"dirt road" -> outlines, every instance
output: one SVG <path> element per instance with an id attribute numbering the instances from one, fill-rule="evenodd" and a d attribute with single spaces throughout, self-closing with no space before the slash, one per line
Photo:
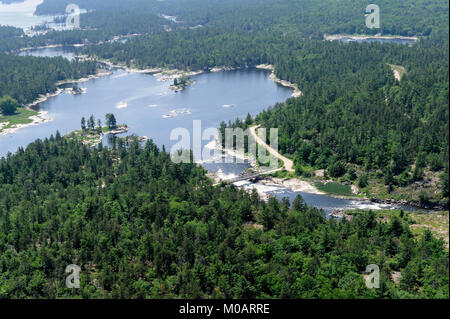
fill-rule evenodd
<path id="1" fill-rule="evenodd" d="M 280 154 L 279 154 L 277 150 L 275 150 L 268 145 L 261 139 L 257 136 L 256 131 L 259 127 L 260 126 L 256 126 L 254 127 L 250 127 L 249 130 L 251 135 L 255 138 L 256 142 L 266 148 L 267 151 L 274 156 L 282 161 L 283 161 L 285 170 L 289 172 L 296 172 L 293 168 L 293 161 L 287 158 Z"/>

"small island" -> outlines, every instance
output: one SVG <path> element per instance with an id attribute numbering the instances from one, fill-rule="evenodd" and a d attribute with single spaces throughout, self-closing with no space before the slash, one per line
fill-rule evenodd
<path id="1" fill-rule="evenodd" d="M 187 86 L 196 83 L 190 79 L 191 78 L 186 76 L 182 76 L 179 78 L 175 78 L 173 83 L 170 87 L 173 91 L 178 92 L 184 90 Z"/>
<path id="2" fill-rule="evenodd" d="M 70 94 L 77 95 L 78 95 L 82 94 L 86 92 L 86 88 L 80 88 L 78 85 L 74 84 L 73 86 L 67 89 L 68 90 Z"/>
<path id="3" fill-rule="evenodd" d="M 126 124 L 118 125 L 114 114 L 109 113 L 105 115 L 105 120 L 106 126 L 102 126 L 101 120 L 99 118 L 96 123 L 94 116 L 92 114 L 86 122 L 85 116 L 81 118 L 81 129 L 68 134 L 67 137 L 75 139 L 80 141 L 84 144 L 93 147 L 99 144 L 102 140 L 104 136 L 109 134 L 114 135 L 120 134 L 128 132 L 129 128 Z"/>

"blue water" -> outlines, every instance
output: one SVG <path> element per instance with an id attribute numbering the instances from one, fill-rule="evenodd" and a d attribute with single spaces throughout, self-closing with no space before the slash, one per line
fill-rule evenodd
<path id="1" fill-rule="evenodd" d="M 88 117 L 92 114 L 103 121 L 106 113 L 114 113 L 119 123 L 126 123 L 130 128 L 129 133 L 153 139 L 159 146 L 165 145 L 167 150 L 177 142 L 169 140 L 172 130 L 176 128 L 186 128 L 192 134 L 193 120 L 201 120 L 202 130 L 218 127 L 221 121 L 234 121 L 238 116 L 242 119 L 249 113 L 254 116 L 270 106 L 287 99 L 292 93 L 291 89 L 281 86 L 270 79 L 268 71 L 253 69 L 201 74 L 192 78 L 196 83 L 177 93 L 168 88 L 173 81 L 163 82 L 153 75 L 138 73 L 130 73 L 116 68 L 113 74 L 78 84 L 79 87 L 86 89 L 86 93 L 81 95 L 63 94 L 52 98 L 39 105 L 39 109 L 47 112 L 52 121 L 38 125 L 23 128 L 12 134 L 0 135 L 0 156 L 4 156 L 8 152 L 15 152 L 19 146 L 25 146 L 38 138 L 46 138 L 58 131 L 63 134 L 79 129 L 81 116 Z M 68 48 L 46 48 L 19 53 L 45 57 L 62 56 L 71 59 L 73 55 Z M 168 117 L 176 113 L 176 117 Z"/>
<path id="2" fill-rule="evenodd" d="M 53 121 L 21 129 L 14 134 L 0 135 L 0 156 L 4 156 L 8 152 L 14 152 L 20 146 L 24 147 L 38 138 L 44 139 L 59 130 L 62 135 L 80 129 L 80 120 L 82 116 L 87 117 L 92 114 L 103 121 L 105 113 L 114 113 L 119 123 L 125 123 L 131 128 L 128 133 L 151 138 L 160 146 L 165 145 L 167 150 L 177 141 L 170 141 L 170 133 L 175 128 L 186 128 L 192 136 L 193 120 L 201 120 L 202 129 L 218 127 L 221 121 L 234 121 L 238 116 L 242 119 L 249 113 L 254 116 L 267 107 L 287 99 L 292 93 L 291 89 L 278 85 L 270 79 L 268 71 L 254 69 L 202 74 L 192 78 L 196 83 L 187 87 L 184 91 L 176 93 L 169 89 L 171 82 L 162 82 L 155 76 L 139 73 L 129 73 L 123 70 L 117 69 L 110 75 L 79 84 L 79 87 L 87 89 L 86 93 L 81 95 L 62 94 L 38 105 L 41 110 L 47 111 Z M 418 209 L 408 206 L 375 204 L 370 202 L 336 198 L 326 195 L 319 195 L 292 191 L 283 187 L 274 187 L 264 192 L 280 199 L 287 197 L 292 202 L 298 194 L 302 195 L 308 205 L 323 209 L 327 214 L 336 209 L 353 209 L 357 208 L 374 209 L 402 209 L 406 211 L 413 211 Z M 237 164 L 202 163 L 204 167 L 213 172 L 220 170 L 223 175 L 237 175 L 250 165 L 246 162 Z M 69 59 L 75 57 L 67 48 L 36 49 L 21 53 L 39 56 L 63 56 Z M 177 116 L 172 118 L 163 117 L 172 114 L 178 110 Z M 253 187 L 250 182 L 245 187 Z M 127 104 L 123 109 L 117 107 Z M 207 140 L 201 143 L 207 144 Z"/>

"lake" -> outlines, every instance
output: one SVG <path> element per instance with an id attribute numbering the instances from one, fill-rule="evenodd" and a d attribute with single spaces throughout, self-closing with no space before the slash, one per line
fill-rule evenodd
<path id="1" fill-rule="evenodd" d="M 75 59 L 75 55 L 73 52 L 73 47 L 69 46 L 64 47 L 43 48 L 39 49 L 31 49 L 27 50 L 19 51 L 18 55 L 23 56 L 29 56 L 50 57 L 63 57 L 69 60 L 73 60 Z"/>
<path id="2" fill-rule="evenodd" d="M 181 92 L 176 93 L 169 89 L 171 82 L 163 82 L 159 78 L 149 74 L 127 72 L 120 69 L 113 69 L 113 74 L 82 83 L 78 86 L 86 89 L 86 94 L 76 95 L 64 93 L 40 104 L 40 109 L 48 112 L 53 121 L 34 126 L 26 127 L 12 134 L 0 136 L 0 156 L 16 151 L 19 146 L 25 146 L 38 138 L 45 139 L 58 130 L 63 135 L 80 128 L 80 117 L 88 117 L 92 114 L 103 121 L 105 113 L 114 113 L 119 123 L 125 123 L 131 128 L 128 133 L 151 138 L 160 146 L 165 145 L 167 150 L 177 141 L 170 141 L 170 133 L 175 128 L 185 128 L 192 133 L 193 120 L 201 120 L 202 130 L 209 128 L 217 128 L 221 121 L 234 121 L 237 117 L 244 119 L 247 114 L 256 115 L 266 108 L 278 102 L 282 102 L 291 96 L 292 90 L 273 82 L 269 77 L 270 71 L 253 69 L 201 74 L 192 78 L 196 82 Z M 407 211 L 418 210 L 410 206 L 376 204 L 369 201 L 359 201 L 348 199 L 340 199 L 325 195 L 319 195 L 292 191 L 283 187 L 268 187 L 250 183 L 241 183 L 241 187 L 258 189 L 259 191 L 280 198 L 287 197 L 292 201 L 299 194 L 303 196 L 307 204 L 323 209 L 327 214 L 336 209 L 353 209 L 357 208 L 378 209 L 403 209 Z M 236 176 L 250 165 L 248 163 L 222 164 L 208 162 L 202 164 L 206 169 L 224 177 Z M 69 59 L 74 57 L 69 48 L 44 48 L 20 53 L 38 56 L 63 56 Z M 204 145 L 209 141 L 202 141 Z"/>
<path id="3" fill-rule="evenodd" d="M 131 73 L 116 68 L 111 75 L 91 80 L 77 85 L 86 89 L 86 94 L 76 95 L 64 93 L 40 104 L 40 109 L 47 112 L 52 121 L 35 126 L 26 127 L 13 134 L 0 135 L 0 156 L 16 151 L 19 146 L 25 146 L 38 138 L 48 137 L 58 130 L 63 134 L 79 129 L 81 116 L 88 117 L 92 114 L 103 121 L 105 113 L 114 113 L 119 123 L 126 123 L 130 128 L 129 134 L 151 137 L 159 146 L 165 145 L 168 150 L 177 141 L 170 141 L 170 132 L 176 128 L 185 128 L 192 132 L 193 120 L 201 120 L 202 130 L 218 127 L 221 121 L 234 121 L 237 117 L 244 118 L 247 114 L 256 115 L 266 108 L 290 97 L 292 90 L 275 83 L 269 77 L 269 71 L 253 69 L 201 74 L 192 78 L 196 82 L 181 92 L 176 93 L 169 89 L 171 81 L 164 82 L 152 75 L 140 73 Z M 21 51 L 21 55 L 43 56 L 47 57 L 62 56 L 72 60 L 73 54 L 69 48 L 45 48 L 26 51 Z M 221 168 L 225 174 L 232 174 L 234 165 Z M 241 168 L 248 165 L 236 165 Z"/>
<path id="4" fill-rule="evenodd" d="M 0 25 L 7 25 L 25 29 L 48 21 L 52 21 L 54 17 L 46 16 L 35 16 L 34 13 L 37 6 L 43 2 L 43 0 L 25 0 L 22 2 L 13 3 L 9 4 L 5 4 L 0 1 Z"/>

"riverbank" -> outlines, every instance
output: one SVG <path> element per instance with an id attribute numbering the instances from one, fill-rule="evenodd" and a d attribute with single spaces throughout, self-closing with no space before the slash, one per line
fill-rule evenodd
<path id="1" fill-rule="evenodd" d="M 290 190 L 293 192 L 301 192 L 310 194 L 323 195 L 330 195 L 317 189 L 313 184 L 305 180 L 302 180 L 298 178 L 280 178 L 271 176 L 267 176 L 262 179 L 255 182 L 255 185 L 269 186 L 273 186 L 282 187 Z"/>
<path id="2" fill-rule="evenodd" d="M 92 79 L 101 78 L 99 77 L 107 76 L 112 74 L 112 71 L 103 69 L 98 69 L 95 74 L 89 75 L 89 76 L 78 79 L 69 79 L 60 81 L 56 83 L 56 86 L 60 86 L 68 84 L 73 84 L 86 82 Z"/>
<path id="3" fill-rule="evenodd" d="M 256 187 L 259 194 L 262 199 L 267 199 L 267 193 L 264 191 L 265 187 L 282 187 L 290 190 L 294 192 L 301 192 L 320 195 L 326 195 L 326 193 L 321 191 L 308 181 L 297 178 L 290 177 L 286 178 L 271 176 L 277 171 L 281 172 L 285 169 L 282 167 L 268 174 L 263 171 L 259 166 L 255 157 L 249 157 L 248 154 L 244 154 L 231 149 L 221 148 L 220 144 L 216 141 L 212 141 L 206 145 L 206 148 L 220 151 L 229 156 L 248 162 L 250 166 L 250 170 L 255 173 L 262 173 L 252 185 L 259 186 L 265 186 L 263 187 Z M 208 176 L 213 179 L 215 184 L 219 184 L 221 182 L 226 182 L 231 178 L 225 178 L 220 173 L 212 174 L 212 173 Z M 238 185 L 239 187 L 239 183 L 234 183 Z"/>

